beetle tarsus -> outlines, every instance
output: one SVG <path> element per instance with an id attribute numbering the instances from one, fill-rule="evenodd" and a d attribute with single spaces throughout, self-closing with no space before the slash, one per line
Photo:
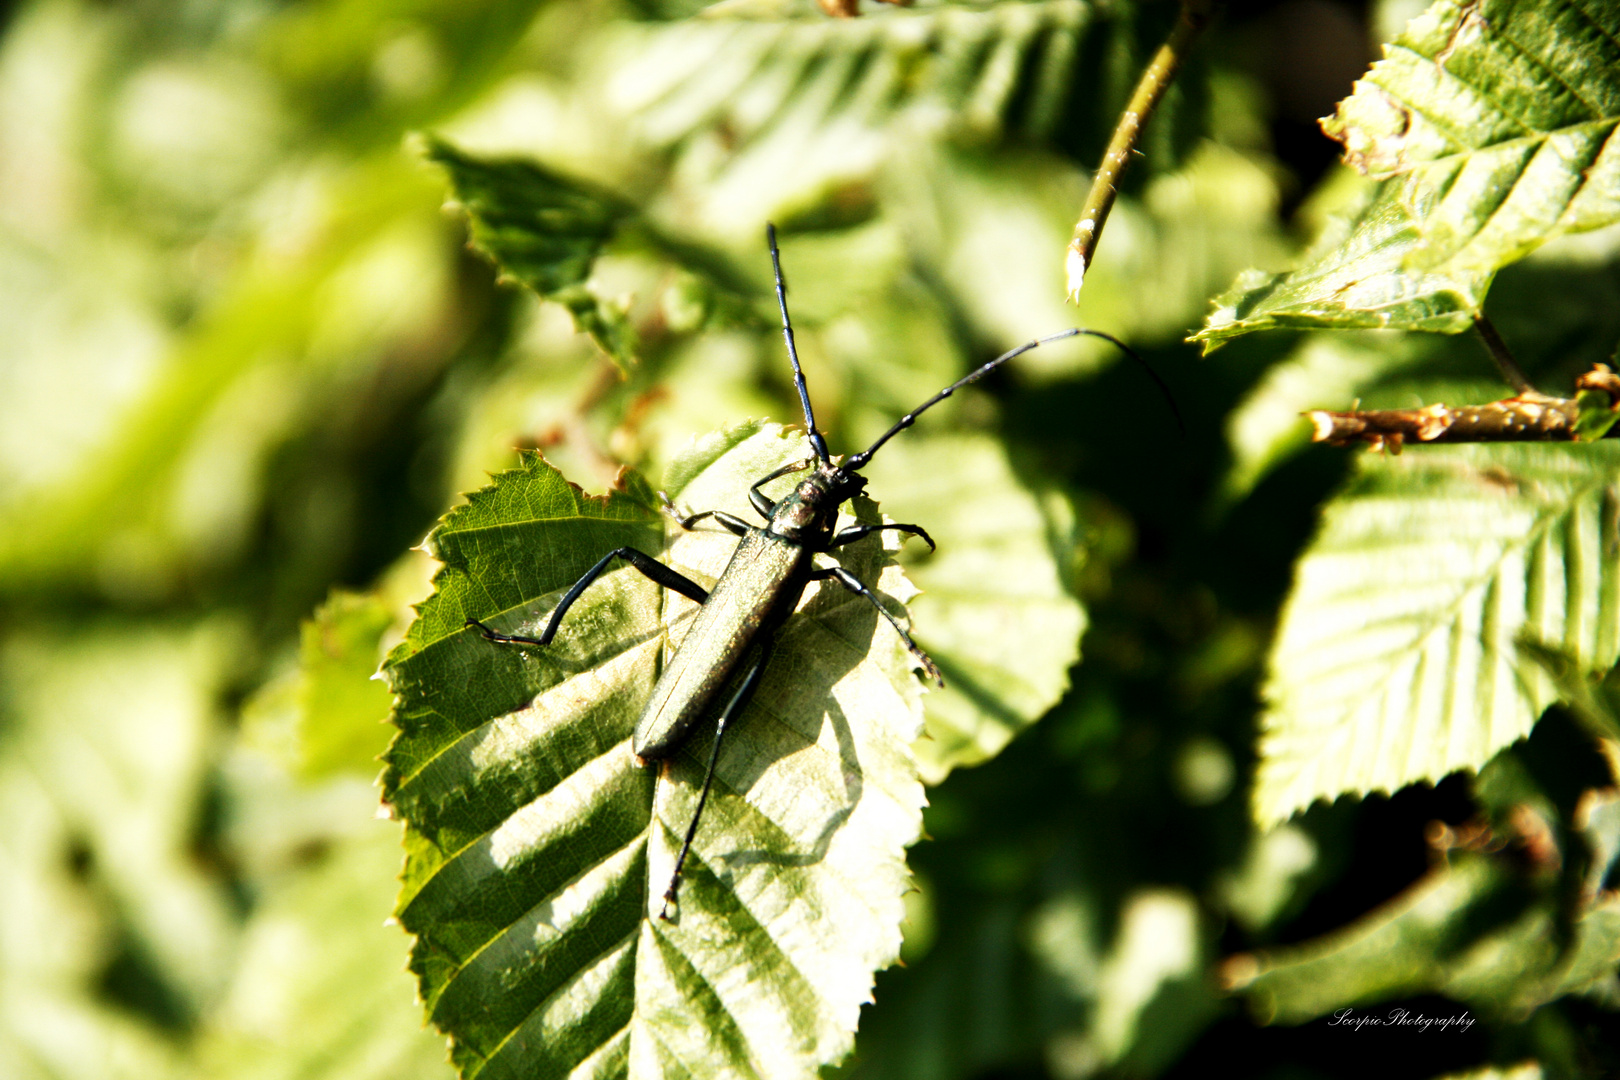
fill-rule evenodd
<path id="1" fill-rule="evenodd" d="M 487 641 L 505 644 L 525 644 L 542 647 L 548 643 L 539 639 L 518 635 L 507 635 L 494 630 L 478 620 L 469 617 L 464 623 L 464 628 L 476 628 Z"/>

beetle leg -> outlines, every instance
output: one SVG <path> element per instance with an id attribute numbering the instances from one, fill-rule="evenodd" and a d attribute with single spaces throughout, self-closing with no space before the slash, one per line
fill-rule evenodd
<path id="1" fill-rule="evenodd" d="M 656 583 L 680 593 L 700 604 L 707 600 L 708 591 L 682 574 L 634 548 L 621 547 L 610 552 L 582 576 L 562 599 L 539 638 L 498 633 L 478 620 L 469 618 L 464 622 L 464 628 L 476 627 L 486 640 L 504 644 L 548 645 L 556 634 L 563 616 L 589 585 L 602 575 L 614 558 L 623 559 Z"/>
<path id="2" fill-rule="evenodd" d="M 897 632 L 913 655 L 920 661 L 926 672 L 940 687 L 944 686 L 943 676 L 934 662 L 912 639 L 896 618 L 881 604 L 874 593 L 852 573 L 840 566 L 834 566 L 813 570 L 809 575 L 809 581 L 835 579 L 851 591 L 867 599 Z"/>
<path id="3" fill-rule="evenodd" d="M 697 522 L 705 518 L 711 517 L 732 533 L 740 537 L 746 534 L 751 527 L 747 522 L 725 511 L 713 510 L 690 514 L 683 514 L 666 493 L 658 492 L 667 513 L 671 515 L 683 529 L 690 531 Z"/>
<path id="4" fill-rule="evenodd" d="M 660 919 L 670 921 L 670 908 L 676 905 L 684 864 L 692 846 L 696 831 L 712 785 L 722 739 L 729 725 L 746 707 L 764 671 L 774 648 L 774 640 L 768 637 L 762 642 L 759 652 L 750 668 L 719 717 L 697 806 L 685 834 L 670 882 L 663 898 Z"/>
<path id="5" fill-rule="evenodd" d="M 936 549 L 936 545 L 927 532 L 919 525 L 890 523 L 881 525 L 863 525 L 849 526 L 835 534 L 827 545 L 827 551 L 859 540 L 869 535 L 885 530 L 893 530 L 905 532 L 923 539 L 932 551 Z"/>

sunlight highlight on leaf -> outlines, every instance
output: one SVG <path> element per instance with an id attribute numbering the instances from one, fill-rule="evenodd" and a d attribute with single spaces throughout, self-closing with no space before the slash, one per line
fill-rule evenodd
<path id="1" fill-rule="evenodd" d="M 1498 749 L 1525 735 L 1557 692 L 1540 666 L 1520 661 L 1515 641 L 1522 632 L 1568 650 L 1593 670 L 1610 666 L 1620 648 L 1620 446 L 1526 445 L 1430 448 L 1397 458 L 1368 458 L 1359 476 L 1325 509 L 1322 530 L 1305 553 L 1276 638 L 1264 715 L 1253 812 L 1262 825 L 1274 824 L 1319 798 L 1393 789 L 1484 764 Z"/>
<path id="2" fill-rule="evenodd" d="M 471 615 L 508 632 L 534 634 L 580 571 L 619 543 L 662 552 L 666 527 L 645 485 L 631 475 L 605 497 L 584 496 L 534 454 L 443 521 L 428 543 L 445 564 L 417 622 L 386 668 L 400 698 L 385 790 L 410 831 L 400 919 L 418 937 L 412 964 L 434 1023 L 451 1035 L 453 1058 L 466 1076 L 663 1075 L 674 1073 L 803 1078 L 846 1054 L 874 972 L 897 956 L 907 874 L 902 851 L 919 835 L 922 795 L 909 745 L 921 721 L 920 689 L 903 648 L 866 602 L 840 588 L 812 587 L 786 627 L 756 697 L 723 748 L 672 924 L 654 917 L 701 784 L 711 734 L 700 730 L 671 761 L 637 768 L 629 749 L 629 735 L 658 671 L 684 633 L 696 605 L 665 594 L 631 567 L 611 572 L 582 595 L 549 648 L 501 647 L 460 626 Z M 804 442 L 773 425 L 750 424 L 697 441 L 668 471 L 681 504 L 748 515 L 747 484 L 804 453 Z M 706 586 L 722 573 L 737 540 L 707 522 L 686 533 L 669 523 L 668 563 Z M 840 562 L 896 600 L 912 591 L 876 541 L 842 548 Z M 855 505 L 859 517 L 874 521 L 871 503 Z"/>

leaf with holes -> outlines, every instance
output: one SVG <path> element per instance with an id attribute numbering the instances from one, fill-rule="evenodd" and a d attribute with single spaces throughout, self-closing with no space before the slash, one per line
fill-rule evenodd
<path id="1" fill-rule="evenodd" d="M 471 616 L 509 632 L 534 634 L 568 587 L 605 552 L 622 545 L 663 553 L 666 529 L 649 488 L 631 473 L 606 497 L 586 497 L 534 454 L 450 513 L 428 540 L 443 565 L 433 594 L 387 665 L 400 733 L 389 753 L 384 797 L 409 828 L 399 919 L 417 938 L 412 960 L 431 1019 L 452 1037 L 452 1057 L 466 1077 L 713 1075 L 804 1078 L 845 1055 L 876 970 L 896 958 L 907 877 L 902 850 L 918 836 L 923 794 L 909 746 L 921 723 L 920 687 L 903 647 L 868 603 L 835 586 L 813 585 L 787 625 L 757 695 L 724 745 L 672 924 L 650 917 L 668 881 L 678 843 L 695 806 L 711 735 L 702 731 L 661 768 L 637 768 L 628 743 L 642 703 L 697 607 L 627 567 L 603 576 L 570 611 L 555 642 L 544 649 L 493 644 L 462 625 Z M 747 513 L 749 483 L 805 453 L 803 439 L 753 423 L 696 442 L 667 472 L 674 494 L 691 507 Z M 666 561 L 706 587 L 720 576 L 736 542 L 729 532 L 701 525 L 668 543 Z M 896 600 L 911 591 L 877 539 L 840 549 L 840 563 Z M 857 519 L 876 520 L 870 501 L 856 501 Z"/>
<path id="2" fill-rule="evenodd" d="M 1346 161 L 1382 181 L 1362 204 L 1332 225 L 1297 269 L 1281 275 L 1248 270 L 1216 304 L 1197 339 L 1212 349 L 1231 337 L 1267 327 L 1385 328 L 1457 333 L 1470 328 L 1497 271 L 1560 234 L 1595 229 L 1620 219 L 1620 20 L 1620 7 L 1593 0 L 1441 0 L 1407 26 L 1323 128 L 1344 144 Z"/>
<path id="3" fill-rule="evenodd" d="M 1271 658 L 1253 809 L 1261 824 L 1277 822 L 1319 798 L 1392 789 L 1484 764 L 1498 749 L 1527 734 L 1541 712 L 1558 694 L 1541 666 L 1520 657 L 1516 642 L 1521 634 L 1566 650 L 1591 670 L 1614 664 L 1620 639 L 1620 446 L 1607 444 L 1434 447 L 1401 457 L 1368 457 L 1356 479 L 1325 507 L 1323 526 L 1300 562 Z"/>

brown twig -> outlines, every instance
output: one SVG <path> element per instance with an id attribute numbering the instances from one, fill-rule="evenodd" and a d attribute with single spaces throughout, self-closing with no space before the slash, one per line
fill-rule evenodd
<path id="1" fill-rule="evenodd" d="M 1145 126 L 1174 79 L 1194 40 L 1207 26 L 1213 14 L 1214 0 L 1183 0 L 1175 26 L 1141 76 L 1131 98 L 1120 117 L 1086 199 L 1067 250 L 1066 269 L 1069 300 L 1076 301 L 1118 191 L 1118 184 Z"/>
<path id="2" fill-rule="evenodd" d="M 1551 441 L 1575 441 L 1580 410 L 1575 398 L 1558 398 L 1530 391 L 1480 406 L 1448 406 L 1441 403 L 1412 409 L 1335 412 L 1315 409 L 1304 414 L 1313 424 L 1313 441 L 1343 446 L 1362 441 L 1397 454 L 1406 442 L 1433 443 Z M 1601 363 L 1575 381 L 1578 390 L 1607 392 L 1611 409 L 1620 408 L 1620 377 Z M 1606 437 L 1620 437 L 1620 425 L 1614 426 Z"/>

